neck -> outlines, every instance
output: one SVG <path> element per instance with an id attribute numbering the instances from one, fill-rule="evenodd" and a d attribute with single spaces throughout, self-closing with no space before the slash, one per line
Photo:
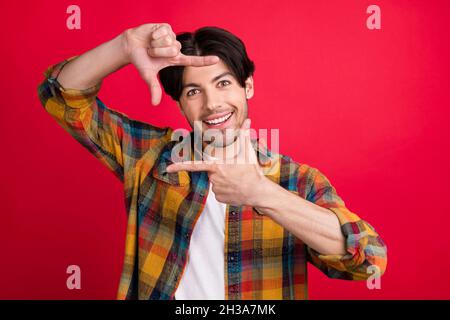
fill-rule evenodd
<path id="1" fill-rule="evenodd" d="M 203 144 L 203 160 L 223 160 L 235 158 L 238 153 L 239 153 L 239 149 L 240 147 L 238 139 L 237 138 L 234 142 L 229 144 L 224 147 L 214 147 L 213 145 L 209 144 Z"/>

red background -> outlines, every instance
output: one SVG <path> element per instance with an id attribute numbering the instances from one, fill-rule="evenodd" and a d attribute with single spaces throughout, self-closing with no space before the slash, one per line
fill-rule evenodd
<path id="1" fill-rule="evenodd" d="M 331 181 L 350 209 L 371 223 L 388 245 L 388 266 L 379 290 L 369 290 L 364 282 L 351 282 L 328 279 L 313 267 L 309 267 L 309 290 L 311 299 L 409 299 L 450 298 L 450 256 L 448 230 L 450 207 L 448 199 L 449 163 L 449 56 L 448 17 L 449 1 L 216 1 L 76 1 L 1 1 L 0 8 L 2 16 L 1 25 L 2 96 L 0 126 L 2 135 L 0 223 L 0 298 L 47 299 L 114 299 L 122 266 L 126 220 L 122 186 L 116 178 L 45 113 L 37 98 L 37 86 L 48 66 L 70 56 L 81 53 L 112 38 L 126 28 L 149 22 L 169 22 L 175 32 L 190 31 L 205 25 L 221 26 L 237 34 L 246 44 L 249 55 L 255 61 L 255 96 L 250 102 L 250 115 L 254 128 L 280 128 L 281 153 L 320 169 Z M 188 126 L 174 104 L 167 95 L 159 107 L 151 107 L 149 90 L 130 65 L 105 79 L 100 96 L 109 107 L 124 112 L 130 116 L 157 125 Z M 66 25 L 66 9 L 71 3 L 81 6 L 81 30 L 67 30 Z M 366 9 L 372 3 L 381 7 L 381 30 L 369 30 L 366 26 Z M 81 290 L 68 290 L 66 269 L 71 263 L 81 267 Z"/>

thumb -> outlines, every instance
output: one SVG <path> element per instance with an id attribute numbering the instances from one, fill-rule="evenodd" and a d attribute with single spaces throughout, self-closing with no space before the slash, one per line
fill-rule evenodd
<path id="1" fill-rule="evenodd" d="M 250 130 L 251 124 L 251 119 L 247 118 L 248 119 L 245 119 L 242 125 L 239 133 L 240 149 L 240 154 L 241 160 L 244 160 L 246 164 L 251 163 L 256 163 L 257 161 L 255 150 L 253 148 L 251 141 L 251 134 Z"/>
<path id="2" fill-rule="evenodd" d="M 245 119 L 241 127 L 241 130 L 244 131 L 249 130 L 251 125 L 251 120 L 252 119 L 248 118 L 246 119 Z"/>
<path id="3" fill-rule="evenodd" d="M 241 141 L 249 142 L 250 140 L 250 135 L 251 119 L 247 118 L 248 119 L 245 119 L 240 129 L 239 134 Z"/>
<path id="4" fill-rule="evenodd" d="M 154 106 L 159 104 L 161 100 L 162 92 L 159 82 L 158 83 L 157 73 L 152 66 L 149 57 L 147 50 L 143 48 L 139 48 L 132 52 L 132 62 L 137 69 L 141 77 L 147 84 L 151 93 L 152 103 Z"/>
<path id="5" fill-rule="evenodd" d="M 162 94 L 162 90 L 158 80 L 157 76 L 153 74 L 153 75 L 150 76 L 147 83 L 148 83 L 150 90 L 151 94 L 152 104 L 154 106 L 158 105 L 161 101 Z"/>

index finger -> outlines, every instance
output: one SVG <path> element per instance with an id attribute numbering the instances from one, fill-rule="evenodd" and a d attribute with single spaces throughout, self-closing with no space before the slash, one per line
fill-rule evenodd
<path id="1" fill-rule="evenodd" d="M 212 171 L 213 169 L 213 162 L 202 162 L 186 161 L 184 162 L 176 163 L 169 165 L 166 169 L 167 172 L 172 173 L 172 172 L 187 171 L 193 172 L 200 171 Z"/>
<path id="2" fill-rule="evenodd" d="M 203 56 L 197 56 L 185 55 L 181 53 L 180 54 L 177 58 L 178 61 L 175 63 L 176 65 L 191 66 L 198 67 L 211 65 L 216 64 L 220 60 L 218 56 L 213 55 Z"/>

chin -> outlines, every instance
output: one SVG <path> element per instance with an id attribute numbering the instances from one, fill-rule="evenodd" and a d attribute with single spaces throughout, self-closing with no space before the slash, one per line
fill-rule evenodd
<path id="1" fill-rule="evenodd" d="M 230 145 L 236 141 L 237 135 L 236 131 L 231 128 L 226 129 L 216 130 L 215 130 L 203 138 L 205 142 L 213 147 L 218 148 L 222 148 L 227 146 Z M 228 132 L 228 135 L 226 131 L 227 130 L 233 130 L 233 132 L 232 133 Z M 213 139 L 212 138 L 212 137 L 218 137 Z"/>

